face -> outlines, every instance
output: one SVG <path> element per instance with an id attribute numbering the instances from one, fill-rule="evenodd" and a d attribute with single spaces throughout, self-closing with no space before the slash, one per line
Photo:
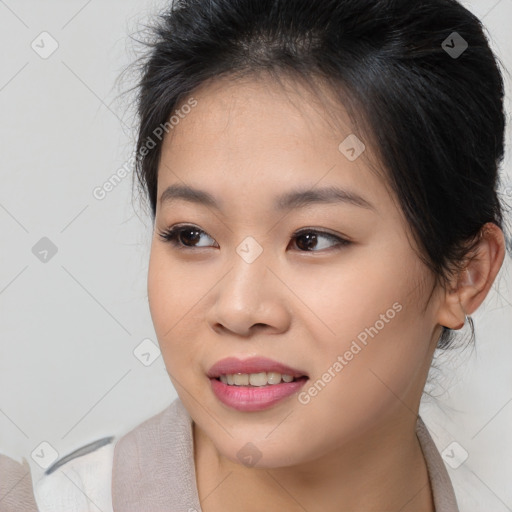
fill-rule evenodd
<path id="1" fill-rule="evenodd" d="M 437 297 L 425 308 L 432 280 L 419 258 L 408 228 L 383 178 L 369 170 L 370 147 L 358 158 L 340 144 L 352 133 L 346 117 L 336 130 L 327 120 L 328 114 L 311 94 L 295 85 L 286 92 L 266 80 L 237 82 L 217 81 L 195 91 L 196 104 L 164 140 L 158 174 L 158 198 L 148 275 L 148 293 L 151 315 L 167 370 L 180 398 L 196 424 L 227 460 L 240 462 L 249 441 L 257 448 L 257 467 L 284 467 L 309 461 L 347 445 L 384 422 L 413 421 L 438 335 L 434 312 Z M 267 358 L 297 370 L 307 377 L 289 383 L 237 388 L 206 376 L 215 363 L 230 356 L 243 360 L 255 357 Z M 287 202 L 276 200 L 299 190 L 315 192 L 331 186 L 347 192 L 336 199 Z M 170 187 L 179 185 L 201 190 L 211 195 L 217 205 L 168 193 L 165 201 L 160 197 Z"/>

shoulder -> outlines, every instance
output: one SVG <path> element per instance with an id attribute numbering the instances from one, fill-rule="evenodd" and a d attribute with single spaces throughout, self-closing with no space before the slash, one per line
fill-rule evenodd
<path id="1" fill-rule="evenodd" d="M 116 441 L 116 456 L 120 453 L 133 455 L 134 456 L 144 454 L 151 456 L 153 453 L 156 457 L 160 452 L 161 444 L 170 435 L 175 435 L 180 433 L 189 428 L 190 420 L 187 412 L 179 399 L 175 399 L 171 404 L 161 411 L 147 419 L 125 434 Z"/>
<path id="2" fill-rule="evenodd" d="M 0 512 L 37 512 L 37 507 L 34 498 L 30 466 L 24 457 L 21 463 L 5 455 L 0 454 Z"/>
<path id="3" fill-rule="evenodd" d="M 112 435 L 82 446 L 58 460 L 46 470 L 42 477 L 34 485 L 34 493 L 40 512 L 86 512 L 100 509 L 104 512 L 112 512 L 111 487 L 112 463 L 116 439 Z"/>
<path id="4" fill-rule="evenodd" d="M 147 479 L 147 473 L 150 467 L 153 472 L 161 472 L 171 464 L 175 463 L 174 456 L 168 456 L 174 453 L 184 445 L 188 447 L 191 437 L 191 419 L 180 400 L 176 399 L 162 411 L 146 420 L 124 435 L 117 441 L 114 454 L 114 487 L 119 486 L 126 487 L 128 482 L 132 482 L 136 485 L 142 485 L 143 481 Z M 127 462 L 137 460 L 136 466 Z"/>
<path id="5" fill-rule="evenodd" d="M 161 443 L 164 438 L 172 438 L 188 428 L 190 420 L 184 407 L 179 400 L 175 400 L 165 409 L 144 421 L 122 436 L 109 436 L 84 445 L 57 460 L 34 484 L 34 495 L 40 512 L 101 512 L 113 512 L 113 488 L 122 488 L 123 494 L 128 491 L 130 486 L 137 486 L 145 478 L 152 476 L 140 471 L 145 461 L 158 462 L 162 460 Z M 118 485 L 113 484 L 115 476 Z"/>
<path id="6" fill-rule="evenodd" d="M 435 508 L 439 512 L 458 512 L 459 510 L 454 489 L 446 467 L 442 457 L 427 427 L 420 416 L 417 417 L 416 433 L 419 440 L 424 457 L 431 485 Z"/>
<path id="7" fill-rule="evenodd" d="M 183 510 L 193 508 L 200 510 L 199 499 L 196 486 L 193 447 L 192 420 L 181 401 L 177 399 L 164 410 L 142 423 L 119 440 L 115 450 L 112 481 L 113 503 L 115 510 L 136 511 L 148 509 L 149 503 L 152 510 Z"/>

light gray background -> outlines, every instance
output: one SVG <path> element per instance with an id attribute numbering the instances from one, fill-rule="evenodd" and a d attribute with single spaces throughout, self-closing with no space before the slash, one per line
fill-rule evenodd
<path id="1" fill-rule="evenodd" d="M 96 438 L 122 434 L 165 407 L 177 396 L 169 380 L 161 356 L 146 367 L 133 353 L 144 339 L 157 343 L 147 304 L 146 279 L 152 224 L 133 197 L 131 173 L 101 201 L 92 192 L 128 161 L 134 149 L 134 117 L 127 98 L 118 96 L 134 82 L 115 80 L 136 55 L 130 35 L 139 30 L 150 15 L 166 3 L 141 0 L 73 1 L 0 0 L 0 32 L 2 55 L 0 70 L 1 152 L 0 225 L 2 240 L 0 247 L 0 451 L 16 459 L 27 458 L 36 479 L 44 472 L 35 453 L 51 458 L 51 447 L 61 456 Z M 447 466 L 463 510 L 512 511 L 512 341 L 512 301 L 510 269 L 511 259 L 509 255 L 492 292 L 475 316 L 477 342 L 475 350 L 453 352 L 438 360 L 441 368 L 435 393 L 446 390 L 436 401 L 426 400 L 420 411 L 438 447 L 452 464 L 467 452 L 470 456 L 457 469 Z M 509 29 L 512 18 L 512 0 L 475 0 L 464 4 L 485 21 L 493 47 L 507 68 L 512 73 L 512 40 Z M 59 251 L 45 263 L 39 260 L 31 250 L 42 237 L 48 237 Z M 30 46 L 34 40 L 47 52 L 52 41 L 39 42 L 45 30 L 60 46 L 45 60 Z M 505 166 L 504 192 L 512 204 L 511 156 L 508 145 Z M 511 112 L 511 81 L 507 74 L 507 111 Z M 479 509 L 471 500 L 487 504 Z"/>

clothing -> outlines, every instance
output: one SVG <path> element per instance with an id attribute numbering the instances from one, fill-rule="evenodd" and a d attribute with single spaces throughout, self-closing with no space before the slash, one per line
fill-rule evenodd
<path id="1" fill-rule="evenodd" d="M 178 397 L 166 408 L 117 440 L 90 453 L 71 460 L 38 482 L 35 487 L 36 497 L 40 512 L 97 512 L 98 508 L 103 512 L 201 512 L 195 475 L 192 426 L 192 419 Z M 436 512 L 459 512 L 453 488 L 444 463 L 422 419 L 418 416 L 416 431 L 425 459 L 431 483 Z"/>
<path id="2" fill-rule="evenodd" d="M 22 458 L 22 464 L 4 455 L 0 454 L 0 512 L 37 512 L 37 507 L 34 500 L 33 489 L 30 467 L 26 459 Z"/>

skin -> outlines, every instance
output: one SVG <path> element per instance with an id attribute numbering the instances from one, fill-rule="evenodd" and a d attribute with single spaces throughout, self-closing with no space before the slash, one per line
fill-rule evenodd
<path id="1" fill-rule="evenodd" d="M 446 290 L 438 286 L 427 304 L 434 280 L 421 262 L 409 228 L 383 178 L 370 171 L 372 155 L 368 144 L 363 157 L 351 162 L 337 148 L 352 131 L 348 119 L 340 109 L 338 130 L 327 121 L 328 113 L 312 94 L 295 84 L 285 91 L 266 78 L 230 82 L 222 79 L 204 85 L 193 93 L 198 103 L 164 140 L 158 174 L 158 198 L 148 275 L 148 296 L 152 318 L 169 377 L 192 418 L 197 484 L 203 511 L 232 510 L 259 511 L 434 511 L 426 466 L 415 431 L 420 400 L 442 324 L 456 330 L 484 299 L 504 259 L 504 234 L 495 225 L 487 224 L 475 258 Z M 220 403 L 211 390 L 206 373 L 215 362 L 229 356 L 265 356 L 303 370 L 311 377 L 304 390 L 323 375 L 350 347 L 357 335 L 374 324 L 397 302 L 403 307 L 308 404 L 301 404 L 296 394 L 261 412 L 239 412 Z M 300 185 L 309 189 L 332 184 L 355 191 L 374 206 L 375 211 L 346 203 L 315 204 L 287 212 L 273 212 L 274 197 Z M 223 211 L 181 200 L 161 204 L 160 194 L 171 184 L 185 184 L 208 191 L 222 203 Z M 158 235 L 177 223 L 195 226 L 206 233 L 180 251 Z M 319 234 L 318 245 L 309 250 L 293 236 L 296 231 L 304 227 L 329 232 L 352 241 L 343 247 Z M 235 250 L 250 235 L 264 250 L 250 265 Z M 262 455 L 254 466 L 244 465 L 236 454 L 250 440 Z"/>

